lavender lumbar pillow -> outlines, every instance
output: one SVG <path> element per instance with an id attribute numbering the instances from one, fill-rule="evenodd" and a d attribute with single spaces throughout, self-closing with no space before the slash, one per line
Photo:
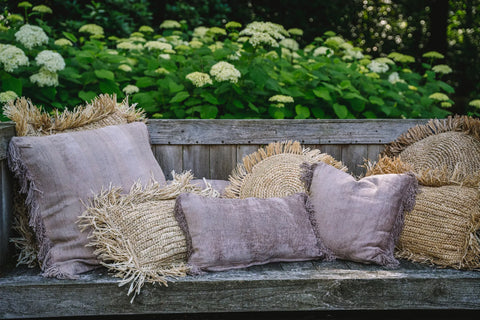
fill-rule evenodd
<path id="1" fill-rule="evenodd" d="M 306 203 L 308 199 L 306 193 L 298 193 L 286 197 L 233 199 L 223 198 L 211 198 L 188 193 L 184 193 L 177 198 L 175 208 L 175 216 L 186 236 L 188 263 L 191 274 L 197 274 L 206 271 L 221 271 L 281 261 L 303 261 L 323 258 L 325 254 L 315 235 L 311 222 L 311 214 L 307 209 Z"/>
<path id="2" fill-rule="evenodd" d="M 413 210 L 418 184 L 414 175 L 410 173 L 404 174 L 389 174 L 365 177 L 358 181 L 351 175 L 326 164 L 322 163 L 309 164 L 305 162 L 303 179 L 310 194 L 310 202 L 314 211 L 314 222 L 316 233 L 322 243 L 331 251 L 332 257 L 347 260 L 365 263 L 371 263 L 391 267 L 397 266 L 399 262 L 394 258 L 394 249 L 403 227 L 404 212 Z"/>
<path id="3" fill-rule="evenodd" d="M 76 224 L 78 218 L 85 209 L 84 203 L 92 196 L 111 184 L 127 190 L 136 182 L 146 184 L 152 178 L 161 183 L 165 183 L 165 177 L 151 150 L 146 126 L 142 121 L 128 124 L 111 126 L 97 129 L 38 137 L 31 136 L 21 137 L 13 137 L 9 145 L 9 167 L 20 182 L 21 188 L 20 192 L 27 194 L 27 204 L 29 211 L 29 223 L 34 230 L 39 248 L 38 257 L 44 276 L 62 278 L 73 278 L 78 274 L 99 266 L 99 262 L 91 247 L 85 247 L 88 242 L 87 233 L 82 233 Z"/>

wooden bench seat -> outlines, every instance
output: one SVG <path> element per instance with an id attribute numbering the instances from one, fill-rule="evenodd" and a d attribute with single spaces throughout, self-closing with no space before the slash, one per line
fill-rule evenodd
<path id="1" fill-rule="evenodd" d="M 186 277 L 170 282 L 168 287 L 146 284 L 132 304 L 125 287 L 118 287 L 118 279 L 108 275 L 107 270 L 101 269 L 81 275 L 78 280 L 60 280 L 41 277 L 38 269 L 15 267 L 12 247 L 8 242 L 11 220 L 11 179 L 6 163 L 6 150 L 9 140 L 14 134 L 13 123 L 2 123 L 0 127 L 0 209 L 0 318 L 66 317 L 71 316 L 232 313 L 245 312 L 357 311 L 414 310 L 480 310 L 480 272 L 444 269 L 402 260 L 399 268 L 393 269 L 344 261 L 326 262 L 276 263 L 244 269 Z M 361 174 L 363 169 L 360 165 L 367 159 L 376 160 L 385 145 L 416 124 L 424 124 L 428 120 L 150 120 L 148 124 L 153 151 L 168 179 L 173 171 L 192 170 L 196 178 L 226 179 L 234 167 L 244 156 L 273 141 L 298 140 L 306 147 L 317 148 L 344 162 L 354 174 Z"/>

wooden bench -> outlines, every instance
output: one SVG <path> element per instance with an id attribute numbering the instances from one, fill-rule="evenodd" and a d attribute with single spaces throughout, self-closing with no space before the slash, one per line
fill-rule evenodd
<path id="1" fill-rule="evenodd" d="M 344 261 L 325 262 L 277 263 L 243 269 L 182 278 L 170 283 L 168 287 L 146 284 L 132 305 L 124 287 L 118 287 L 118 279 L 111 277 L 104 268 L 81 275 L 78 280 L 59 280 L 40 277 L 38 269 L 16 267 L 12 248 L 8 243 L 11 215 L 11 180 L 6 163 L 6 150 L 9 139 L 15 134 L 12 123 L 2 123 L 0 127 L 1 212 L 0 217 L 0 318 L 54 317 L 108 315 L 191 314 L 238 312 L 317 311 L 321 312 L 359 310 L 373 311 L 408 310 L 480 310 L 480 272 L 444 269 L 403 261 L 398 269 L 390 269 Z M 148 123 L 153 151 L 167 177 L 171 179 L 171 171 L 191 170 L 197 178 L 227 179 L 232 169 L 244 156 L 273 141 L 296 140 L 308 147 L 317 148 L 344 162 L 353 173 L 360 174 L 364 168 L 360 166 L 366 158 L 376 160 L 384 145 L 414 125 L 423 124 L 427 120 L 152 120 Z"/>

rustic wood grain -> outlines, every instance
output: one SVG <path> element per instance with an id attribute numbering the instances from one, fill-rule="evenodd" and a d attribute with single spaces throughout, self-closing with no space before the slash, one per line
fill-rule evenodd
<path id="1" fill-rule="evenodd" d="M 0 189 L 1 193 L 0 198 L 0 208 L 1 212 L 0 217 L 0 267 L 6 263 L 9 251 L 9 240 L 11 223 L 12 215 L 12 199 L 11 188 L 12 184 L 11 179 L 11 175 L 8 169 L 7 165 L 6 160 L 0 160 Z"/>
<path id="2" fill-rule="evenodd" d="M 172 171 L 179 173 L 183 172 L 183 145 L 153 145 L 153 151 L 155 156 L 159 164 L 162 169 L 167 180 L 172 179 Z"/>
<path id="3" fill-rule="evenodd" d="M 191 170 L 193 174 L 196 178 L 210 178 L 210 153 L 209 146 L 203 145 L 187 145 L 183 147 L 183 170 Z"/>
<path id="4" fill-rule="evenodd" d="M 8 122 L 6 123 L 0 123 L 0 160 L 6 159 L 7 155 L 7 151 L 9 140 L 10 142 L 11 137 L 15 135 L 15 127 L 13 123 Z"/>
<path id="5" fill-rule="evenodd" d="M 360 165 L 364 164 L 364 159 L 368 157 L 368 152 L 367 145 L 343 145 L 342 148 L 342 156 L 341 161 L 349 168 L 349 172 L 356 176 L 360 175 L 364 173 L 364 169 Z"/>
<path id="6" fill-rule="evenodd" d="M 218 179 L 227 180 L 232 171 L 236 165 L 237 155 L 237 150 L 235 145 L 214 145 L 209 147 L 210 151 L 210 160 L 209 164 L 210 178 L 213 179 Z"/>
<path id="7" fill-rule="evenodd" d="M 134 302 L 130 303 L 126 287 L 118 287 L 117 279 L 107 276 L 104 270 L 83 275 L 77 280 L 44 279 L 35 271 L 23 269 L 0 277 L 0 318 L 106 315 L 220 312 L 352 310 L 404 310 L 427 309 L 480 309 L 480 277 L 478 272 L 443 269 L 433 269 L 429 267 L 411 268 L 411 263 L 402 263 L 400 268 L 391 270 L 379 267 L 338 261 L 332 262 L 282 263 L 223 272 L 209 273 L 199 276 L 190 276 L 170 282 L 168 287 L 146 284 Z"/>
<path id="8" fill-rule="evenodd" d="M 308 119 L 304 120 L 265 120 L 261 119 L 209 120 L 164 120 L 149 120 L 148 127 L 152 144 L 267 144 L 274 141 L 297 140 L 304 144 L 382 144 L 389 143 L 411 127 L 418 124 L 424 124 L 428 120 L 396 119 L 323 120 Z"/>

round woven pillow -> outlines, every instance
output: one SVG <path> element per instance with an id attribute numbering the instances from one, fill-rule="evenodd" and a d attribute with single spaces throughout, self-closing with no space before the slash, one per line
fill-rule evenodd
<path id="1" fill-rule="evenodd" d="M 406 163 L 412 165 L 415 172 L 418 173 L 435 170 L 439 174 L 460 178 L 474 174 L 480 171 L 480 120 L 465 116 L 454 116 L 442 120 L 432 119 L 424 125 L 418 125 L 409 129 L 395 140 L 386 146 L 382 154 L 391 157 L 399 157 Z"/>
<path id="2" fill-rule="evenodd" d="M 304 163 L 313 163 L 322 161 L 344 171 L 348 170 L 341 162 L 336 160 L 331 156 L 316 149 L 303 148 L 298 141 L 287 141 L 285 142 L 274 142 L 243 158 L 241 163 L 235 168 L 229 178 L 230 183 L 225 189 L 225 193 L 224 197 L 231 198 L 238 198 L 242 199 L 250 197 L 264 198 L 275 197 L 282 197 L 294 194 L 300 192 L 307 192 L 305 184 L 301 179 L 303 170 L 301 165 Z"/>

